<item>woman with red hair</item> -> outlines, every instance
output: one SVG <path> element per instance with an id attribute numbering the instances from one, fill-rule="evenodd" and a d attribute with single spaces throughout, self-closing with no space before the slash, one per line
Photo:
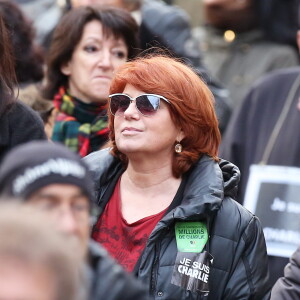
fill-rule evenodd
<path id="1" fill-rule="evenodd" d="M 104 246 L 113 257 L 128 271 L 132 272 L 146 284 L 153 299 L 209 299 L 213 300 L 256 299 L 268 299 L 270 295 L 266 248 L 261 226 L 257 218 L 233 200 L 239 179 L 239 171 L 237 167 L 226 161 L 219 159 L 217 151 L 220 143 L 220 135 L 211 92 L 203 81 L 188 67 L 177 60 L 159 55 L 136 59 L 120 67 L 112 82 L 109 99 L 109 126 L 112 149 L 95 152 L 85 158 L 94 174 L 99 212 L 92 234 L 93 238 Z"/>

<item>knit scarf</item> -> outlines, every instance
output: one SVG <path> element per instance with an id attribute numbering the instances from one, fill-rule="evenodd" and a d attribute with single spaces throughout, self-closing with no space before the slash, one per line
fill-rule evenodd
<path id="1" fill-rule="evenodd" d="M 99 150 L 102 145 L 108 140 L 108 133 L 109 131 L 107 127 L 108 122 L 106 106 L 101 106 L 98 104 L 87 104 L 74 97 L 69 94 L 64 87 L 60 87 L 58 92 L 55 96 L 53 102 L 55 107 L 58 111 L 56 118 L 52 136 L 52 140 L 60 142 L 64 144 L 74 152 L 78 152 L 82 158 L 93 151 Z"/>

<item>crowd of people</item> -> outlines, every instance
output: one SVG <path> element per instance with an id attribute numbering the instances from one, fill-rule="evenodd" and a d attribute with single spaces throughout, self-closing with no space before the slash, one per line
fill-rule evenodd
<path id="1" fill-rule="evenodd" d="M 300 145 L 297 133 L 300 116 L 300 0 L 272 0 L 267 2 L 256 0 L 203 0 L 204 25 L 193 29 L 186 11 L 168 1 L 156 0 L 0 0 L 0 299 L 76 300 L 178 299 L 235 300 L 280 300 L 300 298 L 300 246 L 299 199 L 300 177 Z"/>

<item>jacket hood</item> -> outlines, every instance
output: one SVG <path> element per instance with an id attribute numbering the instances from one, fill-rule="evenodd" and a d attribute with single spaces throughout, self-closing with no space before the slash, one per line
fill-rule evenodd
<path id="1" fill-rule="evenodd" d="M 173 225 L 177 221 L 203 221 L 209 224 L 213 219 L 215 215 L 220 208 L 225 197 L 235 195 L 237 190 L 237 185 L 239 181 L 240 175 L 239 169 L 233 164 L 227 161 L 223 160 L 216 162 L 210 157 L 204 155 L 192 168 L 186 175 L 187 179 L 181 204 L 165 215 L 159 222 L 151 234 L 149 240 L 153 240 L 163 232 L 162 228 L 167 228 Z"/>
<path id="2" fill-rule="evenodd" d="M 238 189 L 238 185 L 240 180 L 240 171 L 238 167 L 232 163 L 223 159 L 220 159 L 219 164 L 220 167 L 222 171 L 224 184 L 224 196 L 228 196 L 234 199 L 236 199 Z"/>
<path id="3" fill-rule="evenodd" d="M 175 208 L 173 215 L 173 219 L 188 220 L 198 220 L 205 219 L 219 209 L 224 196 L 223 191 L 223 182 L 221 170 L 216 162 L 208 156 L 203 156 L 192 168 L 185 176 L 187 177 L 182 201 L 180 205 Z"/>
<path id="4" fill-rule="evenodd" d="M 203 156 L 192 168 L 186 175 L 187 179 L 183 195 L 183 199 L 180 205 L 173 210 L 173 219 L 188 220 L 197 220 L 206 219 L 214 214 L 220 207 L 225 196 L 234 197 L 236 193 L 240 175 L 239 169 L 233 164 L 224 160 L 220 160 L 219 163 L 215 162 L 211 157 Z"/>

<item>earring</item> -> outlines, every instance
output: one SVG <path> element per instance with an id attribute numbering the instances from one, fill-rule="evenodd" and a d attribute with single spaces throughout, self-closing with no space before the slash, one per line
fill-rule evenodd
<path id="1" fill-rule="evenodd" d="M 175 152 L 177 153 L 181 153 L 182 151 L 182 146 L 180 142 L 177 142 L 176 146 L 175 144 Z"/>

